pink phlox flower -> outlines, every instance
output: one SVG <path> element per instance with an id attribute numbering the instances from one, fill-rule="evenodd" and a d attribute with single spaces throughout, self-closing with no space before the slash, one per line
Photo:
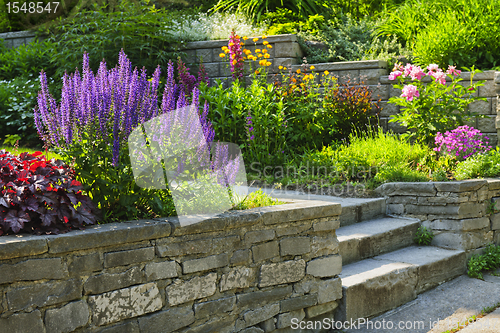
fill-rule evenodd
<path id="1" fill-rule="evenodd" d="M 405 85 L 403 88 L 401 97 L 405 97 L 407 100 L 408 101 L 412 101 L 416 96 L 417 98 L 419 97 L 419 93 L 417 87 L 413 85 Z"/>
<path id="2" fill-rule="evenodd" d="M 449 64 L 447 72 L 445 73 L 457 76 L 461 74 L 461 71 L 460 70 L 456 70 L 456 66 L 452 66 L 450 65 Z"/>
<path id="3" fill-rule="evenodd" d="M 398 70 L 391 72 L 388 78 L 390 79 L 388 80 L 394 80 L 398 77 L 402 75 L 402 72 Z"/>
<path id="4" fill-rule="evenodd" d="M 423 71 L 421 67 L 417 66 L 414 66 L 411 71 L 410 74 L 412 80 L 420 80 L 426 75 Z"/>
<path id="5" fill-rule="evenodd" d="M 439 65 L 435 64 L 430 64 L 427 66 L 427 70 L 430 72 L 436 72 L 442 71 L 439 67 Z M 431 75 L 430 73 L 428 74 Z"/>
<path id="6" fill-rule="evenodd" d="M 429 72 L 431 76 L 435 79 L 435 82 L 445 85 L 446 83 L 446 73 L 442 72 L 443 71 L 440 71 L 436 72 Z"/>

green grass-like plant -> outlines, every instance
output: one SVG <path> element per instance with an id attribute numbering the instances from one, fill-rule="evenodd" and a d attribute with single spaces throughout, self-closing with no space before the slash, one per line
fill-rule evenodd
<path id="1" fill-rule="evenodd" d="M 242 210 L 260 207 L 279 205 L 286 203 L 273 198 L 260 189 L 256 191 L 249 194 L 238 204 L 234 205 L 233 209 L 238 210 Z"/>
<path id="2" fill-rule="evenodd" d="M 417 231 L 414 240 L 415 243 L 419 245 L 429 245 L 434 237 L 434 235 L 432 229 L 421 226 L 420 226 Z"/>

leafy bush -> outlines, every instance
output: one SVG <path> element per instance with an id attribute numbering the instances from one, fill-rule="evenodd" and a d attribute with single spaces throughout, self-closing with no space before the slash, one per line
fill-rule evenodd
<path id="1" fill-rule="evenodd" d="M 417 231 L 416 235 L 414 239 L 414 242 L 419 245 L 429 245 L 434 237 L 433 230 L 422 226 L 420 226 Z"/>
<path id="2" fill-rule="evenodd" d="M 464 160 L 472 156 L 477 153 L 482 153 L 491 150 L 492 146 L 488 146 L 489 142 L 489 138 L 485 136 L 478 130 L 466 125 L 454 129 L 451 132 L 447 131 L 443 136 L 439 131 L 436 135 L 435 140 L 437 147 L 433 150 L 454 156 L 459 160 Z"/>
<path id="3" fill-rule="evenodd" d="M 81 183 L 75 180 L 74 171 L 58 160 L 47 161 L 40 151 L 33 154 L 25 153 L 15 156 L 4 150 L 0 150 L 0 235 L 10 232 L 17 233 L 22 231 L 34 233 L 56 233 L 74 228 L 81 228 L 85 224 L 95 224 L 97 211 L 90 198 L 83 194 Z"/>
<path id="4" fill-rule="evenodd" d="M 500 65 L 500 60 L 495 55 L 500 51 L 500 43 L 497 37 L 500 33 L 500 5 L 497 1 L 481 0 L 455 0 L 449 1 L 412 0 L 404 2 L 401 6 L 387 8 L 381 16 L 385 19 L 377 26 L 378 35 L 396 35 L 414 54 L 416 63 L 422 65 L 430 63 L 436 63 L 443 67 L 449 65 L 457 65 L 458 68 L 475 66 L 482 69 L 492 68 Z"/>
<path id="5" fill-rule="evenodd" d="M 395 84 L 394 87 L 402 90 L 401 96 L 391 97 L 388 102 L 402 107 L 402 112 L 393 116 L 388 122 L 396 122 L 409 129 L 405 136 L 430 145 L 438 132 L 443 132 L 464 125 L 464 121 L 469 120 L 473 117 L 485 117 L 475 112 L 471 112 L 468 108 L 469 103 L 480 100 L 486 101 L 485 98 L 472 96 L 480 86 L 484 85 L 484 81 L 479 81 L 473 84 L 474 69 L 472 70 L 469 87 L 459 84 L 463 80 L 457 76 L 461 73 L 451 65 L 446 72 L 441 69 L 435 64 L 430 64 L 427 68 L 427 72 L 418 66 L 408 64 L 404 67 L 399 64 L 389 76 L 389 80 L 398 80 L 400 84 Z M 421 80 L 426 76 L 432 79 L 430 83 L 425 83 Z M 446 84 L 446 78 L 451 79 L 451 84 Z"/>
<path id="6" fill-rule="evenodd" d="M 413 169 L 408 166 L 410 165 L 403 163 L 398 163 L 390 165 L 388 164 L 380 166 L 377 173 L 374 177 L 374 181 L 377 183 L 396 182 L 420 182 L 429 181 L 429 178 L 423 173 Z"/>
<path id="7" fill-rule="evenodd" d="M 172 215 L 174 210 L 172 200 L 168 191 L 141 188 L 135 182 L 126 142 L 133 129 L 157 115 L 167 113 L 176 108 L 181 108 L 192 103 L 198 108 L 197 88 L 190 86 L 193 92 L 186 90 L 185 86 L 176 84 L 173 75 L 173 63 L 169 64 L 161 108 L 158 107 L 158 96 L 157 92 L 160 78 L 160 71 L 158 67 L 151 80 L 147 80 L 145 71 L 132 70 L 130 61 L 122 50 L 119 60 L 119 66 L 108 71 L 104 60 L 95 76 L 89 68 L 89 56 L 85 53 L 83 65 L 83 77 L 78 71 L 71 75 L 65 75 L 63 79 L 62 98 L 59 106 L 49 93 L 45 73 L 41 73 L 41 91 L 34 117 L 38 132 L 46 144 L 56 148 L 64 159 L 72 164 L 85 190 L 104 212 L 104 221 L 129 219 L 147 216 L 165 216 Z M 208 143 L 214 139 L 206 116 L 208 111 L 205 107 L 201 121 Z M 193 80 L 189 75 L 184 78 L 185 82 Z"/>
<path id="8" fill-rule="evenodd" d="M 40 85 L 39 81 L 31 78 L 32 76 L 27 77 L 19 77 L 9 81 L 0 80 L 0 132 L 5 135 L 10 134 L 17 134 L 21 136 L 21 140 L 23 144 L 27 144 L 33 146 L 41 146 L 38 135 L 34 126 L 33 111 L 36 104 L 37 96 L 40 89 Z M 49 84 L 53 85 L 54 81 L 50 79 Z"/>
<path id="9" fill-rule="evenodd" d="M 469 261 L 468 266 L 468 271 L 467 273 L 469 277 L 474 278 L 483 279 L 483 271 L 493 270 L 500 267 L 500 246 L 496 246 L 493 244 L 489 244 L 485 249 L 482 255 L 473 255 Z"/>
<path id="10" fill-rule="evenodd" d="M 455 178 L 458 180 L 468 179 L 482 177 L 495 177 L 500 175 L 500 151 L 498 147 L 494 150 L 492 150 L 484 154 L 478 154 L 469 158 L 466 160 L 458 163 L 456 167 L 455 174 Z"/>
<path id="11" fill-rule="evenodd" d="M 57 49 L 57 44 L 46 41 L 36 41 L 31 43 L 22 45 L 16 48 L 12 48 L 0 53 L 0 79 L 9 80 L 13 79 L 19 76 L 38 75 L 41 70 L 44 70 L 52 75 L 55 71 L 54 65 L 50 63 L 50 59 L 55 53 Z"/>
<path id="12" fill-rule="evenodd" d="M 242 200 L 239 204 L 234 206 L 233 209 L 241 210 L 268 206 L 284 204 L 284 202 L 282 202 L 277 199 L 272 198 L 271 196 L 263 192 L 261 188 L 258 191 L 252 192 Z"/>
<path id="13" fill-rule="evenodd" d="M 50 62 L 56 66 L 56 76 L 62 76 L 65 71 L 71 72 L 78 67 L 82 54 L 87 51 L 91 59 L 90 68 L 97 69 L 101 60 L 105 58 L 111 61 L 107 66 L 114 66 L 117 61 L 112 61 L 122 48 L 128 55 L 133 65 L 143 67 L 152 72 L 159 64 L 166 73 L 168 61 L 176 58 L 182 54 L 179 50 L 181 46 L 180 41 L 161 33 L 170 22 L 171 16 L 168 12 L 154 10 L 147 6 L 136 6 L 132 4 L 120 3 L 118 12 L 90 11 L 83 11 L 70 18 L 61 21 L 46 29 L 48 36 L 48 41 L 58 44 L 57 51 L 52 56 Z"/>

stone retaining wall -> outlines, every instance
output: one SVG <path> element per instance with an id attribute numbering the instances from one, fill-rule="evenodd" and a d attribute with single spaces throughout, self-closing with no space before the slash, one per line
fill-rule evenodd
<path id="1" fill-rule="evenodd" d="M 291 325 L 291 318 L 317 318 L 323 316 L 333 317 L 333 313 L 342 294 L 340 277 L 341 263 L 335 231 L 339 226 L 340 204 L 333 203 L 299 201 L 288 204 L 231 213 L 183 228 L 173 219 L 163 219 L 107 224 L 59 235 L 41 236 L 0 236 L 0 332 L 139 332 L 144 333 L 165 332 L 278 332 Z"/>
<path id="2" fill-rule="evenodd" d="M 500 204 L 496 204 L 500 199 L 500 179 L 489 179 L 485 180 L 474 180 L 447 182 L 410 183 L 388 183 L 380 186 L 376 191 L 385 197 L 387 213 L 417 218 L 423 221 L 423 225 L 432 229 L 435 235 L 432 245 L 448 248 L 465 250 L 470 255 L 475 253 L 489 243 L 500 245 L 500 215 L 499 211 L 493 211 L 493 204 L 500 210 Z"/>
<path id="3" fill-rule="evenodd" d="M 7 48 L 16 48 L 24 44 L 27 44 L 35 40 L 36 36 L 36 33 L 32 31 L 19 31 L 21 32 L 16 32 L 0 33 L 0 39 L 3 39 L 6 44 Z"/>

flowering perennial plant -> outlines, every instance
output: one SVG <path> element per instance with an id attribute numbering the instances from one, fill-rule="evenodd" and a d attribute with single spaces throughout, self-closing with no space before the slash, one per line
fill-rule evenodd
<path id="1" fill-rule="evenodd" d="M 96 75 L 90 70 L 88 55 L 84 53 L 83 62 L 83 76 L 77 71 L 73 74 L 64 76 L 61 102 L 59 106 L 49 93 L 44 72 L 40 76 L 42 89 L 38 97 L 38 105 L 35 109 L 35 122 L 39 135 L 48 145 L 58 147 L 62 155 L 75 169 L 78 178 L 83 184 L 86 191 L 106 214 L 105 220 L 113 220 L 172 213 L 167 194 L 141 189 L 135 184 L 131 169 L 127 144 L 128 137 L 135 128 L 153 118 L 176 109 L 191 106 L 200 112 L 200 120 L 207 143 L 212 142 L 214 137 L 212 126 L 208 118 L 208 103 L 200 110 L 198 84 L 206 78 L 200 77 L 196 80 L 188 72 L 184 64 L 179 61 L 180 83 L 175 83 L 173 62 L 169 62 L 164 93 L 161 99 L 161 106 L 157 91 L 160 81 L 160 68 L 156 69 L 151 79 L 147 79 L 145 70 L 132 69 L 131 63 L 122 49 L 119 55 L 119 62 L 116 67 L 108 70 L 103 60 Z"/>
<path id="2" fill-rule="evenodd" d="M 402 107 L 402 112 L 392 117 L 388 122 L 396 122 L 408 128 L 409 132 L 404 135 L 413 138 L 431 145 L 437 132 L 444 132 L 462 125 L 472 117 L 485 117 L 469 111 L 467 106 L 472 102 L 480 100 L 486 101 L 486 98 L 472 97 L 478 87 L 483 85 L 485 81 L 479 81 L 473 84 L 473 77 L 476 72 L 472 67 L 470 78 L 470 86 L 466 87 L 459 84 L 461 71 L 450 65 L 446 71 L 435 64 L 428 65 L 426 71 L 419 66 L 408 64 L 404 68 L 401 64 L 397 64 L 389 76 L 389 80 L 398 80 L 400 84 L 395 84 L 394 87 L 402 90 L 401 96 L 389 98 L 389 103 L 393 103 Z M 430 82 L 423 82 L 426 77 L 431 78 Z M 451 81 L 447 86 L 446 82 L 447 78 Z"/>
<path id="3" fill-rule="evenodd" d="M 85 224 L 94 224 L 96 220 L 97 209 L 89 197 L 82 193 L 82 184 L 76 180 L 74 171 L 62 162 L 54 160 L 47 161 L 41 152 L 30 154 L 26 152 L 16 156 L 4 150 L 0 150 L 0 235 L 9 232 L 18 233 L 22 231 L 37 233 L 56 233 L 74 228 L 81 228 Z"/>
<path id="4" fill-rule="evenodd" d="M 435 141 L 436 146 L 435 151 L 454 156 L 459 160 L 464 160 L 478 153 L 484 153 L 492 149 L 492 146 L 489 146 L 489 138 L 482 133 L 477 129 L 465 125 L 457 128 L 451 131 L 448 131 L 443 134 L 439 132 L 436 134 Z"/>

